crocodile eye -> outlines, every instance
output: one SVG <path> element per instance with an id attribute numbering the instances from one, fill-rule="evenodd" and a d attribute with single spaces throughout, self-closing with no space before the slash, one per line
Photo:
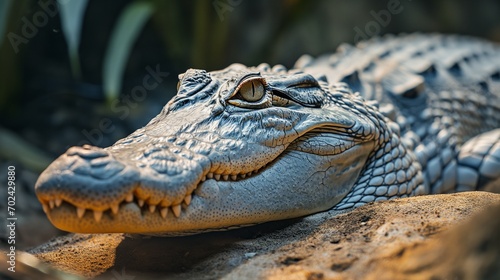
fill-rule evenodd
<path id="1" fill-rule="evenodd" d="M 230 104 L 240 108 L 249 109 L 258 109 L 267 108 L 272 106 L 272 101 L 271 94 L 267 94 L 267 88 L 266 81 L 261 77 L 256 77 L 254 76 L 247 79 L 240 83 L 235 92 L 233 90 L 233 93 L 227 101 Z"/>
<path id="2" fill-rule="evenodd" d="M 181 80 L 179 80 L 177 84 L 177 90 L 178 92 L 181 84 Z"/>
<path id="3" fill-rule="evenodd" d="M 239 94 L 243 100 L 250 102 L 255 102 L 261 100 L 265 94 L 265 91 L 264 86 L 261 81 L 257 80 L 252 80 L 242 85 L 239 90 Z"/>

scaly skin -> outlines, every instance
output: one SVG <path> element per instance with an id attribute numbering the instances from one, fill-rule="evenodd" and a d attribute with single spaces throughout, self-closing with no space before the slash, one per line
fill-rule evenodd
<path id="1" fill-rule="evenodd" d="M 496 46 L 486 42 L 460 37 L 432 35 L 413 35 L 404 37 L 376 39 L 353 47 L 344 47 L 336 54 L 315 59 L 302 57 L 292 71 L 280 66 L 270 68 L 266 63 L 252 68 L 234 64 L 223 70 L 212 72 L 190 69 L 180 77 L 178 93 L 150 123 L 104 150 L 93 146 L 73 147 L 51 164 L 41 175 L 36 185 L 37 195 L 52 223 L 60 229 L 76 232 L 121 232 L 151 234 L 194 232 L 228 228 L 302 216 L 330 209 L 337 211 L 355 208 L 368 202 L 428 193 L 476 189 L 500 177 L 500 109 L 499 94 L 500 52 Z"/>

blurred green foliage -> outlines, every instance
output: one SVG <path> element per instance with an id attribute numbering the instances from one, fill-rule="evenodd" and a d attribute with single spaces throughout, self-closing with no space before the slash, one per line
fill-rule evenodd
<path id="1" fill-rule="evenodd" d="M 149 3 L 143 2 L 136 2 L 128 5 L 124 10 L 118 19 L 113 30 L 106 52 L 103 65 L 103 85 L 106 98 L 110 102 L 119 97 L 121 87 L 121 83 L 127 60 L 133 46 L 145 23 L 149 18 L 153 10 L 153 6 Z"/>
<path id="2" fill-rule="evenodd" d="M 151 119 L 175 92 L 178 74 L 189 68 L 216 70 L 237 62 L 249 65 L 257 65 L 263 62 L 291 67 L 302 54 L 320 55 L 334 50 L 342 42 L 354 44 L 361 31 L 366 38 L 388 33 L 415 32 L 437 32 L 467 34 L 500 41 L 500 0 L 487 0 L 478 2 L 465 0 L 397 0 L 375 1 L 366 0 L 348 1 L 314 0 L 190 0 L 174 1 L 156 0 L 0 0 L 0 127 L 15 133 L 19 137 L 8 140 L 21 143 L 18 138 L 24 139 L 42 149 L 58 154 L 69 144 L 73 145 L 86 139 L 82 131 L 93 131 L 106 118 L 114 119 L 115 132 L 104 135 L 106 145 L 125 135 Z M 148 90 L 141 102 L 129 102 L 133 88 L 141 85 L 152 68 L 162 72 L 164 78 L 154 90 Z M 380 15 L 394 3 L 400 12 L 381 19 Z M 24 155 L 25 159 L 36 158 L 31 155 Z M 23 147 L 17 150 L 31 150 Z"/>
<path id="3" fill-rule="evenodd" d="M 201 67 L 219 66 L 221 59 L 225 54 L 225 46 L 228 40 L 228 28 L 230 21 L 224 20 L 224 14 L 233 11 L 242 1 L 215 0 L 217 1 L 197 0 L 187 3 L 176 1 L 146 0 L 122 1 L 128 3 L 115 20 L 113 30 L 107 41 L 96 41 L 95 43 L 107 46 L 102 63 L 102 83 L 106 99 L 110 101 L 119 97 L 123 77 L 131 51 L 145 24 L 153 12 L 153 22 L 158 36 L 164 40 L 166 56 L 177 59 L 178 64 L 192 64 Z M 78 83 L 82 78 L 80 59 L 80 43 L 87 10 L 88 0 L 44 0 L 38 2 L 26 0 L 4 0 L 0 6 L 0 36 L 4 40 L 0 40 L 0 56 L 1 60 L 0 73 L 2 80 L 0 87 L 0 106 L 4 109 L 13 108 L 22 77 L 19 67 L 27 57 L 25 48 L 40 30 L 44 31 L 45 26 L 52 17 L 57 17 L 66 41 L 69 62 L 73 79 Z"/>
<path id="4" fill-rule="evenodd" d="M 0 11 L 2 26 L 0 29 L 2 40 L 0 40 L 0 75 L 1 79 L 0 86 L 0 108 L 2 111 L 9 110 L 8 104 L 13 102 L 13 94 L 15 94 L 19 91 L 20 83 L 20 71 L 19 67 L 18 56 L 12 54 L 11 47 L 5 35 L 18 28 L 16 28 L 17 19 L 20 18 L 27 5 L 28 0 L 11 1 L 13 0 L 6 0 L 0 7 Z"/>
<path id="5" fill-rule="evenodd" d="M 58 6 L 60 14 L 62 30 L 65 36 L 73 75 L 77 79 L 79 79 L 81 74 L 80 65 L 79 52 L 78 52 L 85 10 L 88 2 L 87 0 L 57 0 Z"/>
<path id="6" fill-rule="evenodd" d="M 55 0 L 2 0 L 0 7 L 0 80 L 0 109 L 13 111 L 20 100 L 17 93 L 32 90 L 31 74 L 75 84 L 86 83 L 100 86 L 108 100 L 118 98 L 128 77 L 144 72 L 144 65 L 155 61 L 152 56 L 169 63 L 169 71 L 180 72 L 189 67 L 203 68 L 209 70 L 224 67 L 233 62 L 256 64 L 261 62 L 282 63 L 289 67 L 302 53 L 320 54 L 332 50 L 341 42 L 353 42 L 356 28 L 363 30 L 369 22 L 376 20 L 373 15 L 387 6 L 389 1 L 396 1 L 404 9 L 401 15 L 393 15 L 388 25 L 380 27 L 377 34 L 420 31 L 429 32 L 433 31 L 463 33 L 500 39 L 499 2 L 494 0 L 476 4 L 465 0 L 424 1 L 396 0 L 381 1 L 275 0 L 188 0 L 184 1 L 138 0 L 105 1 L 95 0 L 58 0 L 58 8 Z M 59 61 L 57 65 L 48 65 L 54 60 L 46 58 L 47 48 L 59 51 L 58 32 L 63 34 L 67 52 L 66 58 Z M 161 41 L 160 46 L 154 37 Z"/>

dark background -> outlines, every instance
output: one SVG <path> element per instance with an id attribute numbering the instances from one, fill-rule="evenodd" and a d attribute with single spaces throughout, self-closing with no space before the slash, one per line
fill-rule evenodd
<path id="1" fill-rule="evenodd" d="M 86 143 L 106 147 L 147 123 L 175 93 L 177 76 L 189 68 L 216 70 L 237 62 L 255 66 L 263 62 L 291 67 L 302 54 L 318 55 L 334 51 L 341 42 L 352 44 L 360 38 L 391 33 L 432 32 L 465 34 L 500 42 L 500 1 L 425 1 L 411 0 L 363 1 L 232 0 L 149 1 L 155 5 L 153 16 L 146 24 L 134 45 L 125 68 L 122 91 L 118 102 L 125 110 L 113 110 L 102 89 L 102 65 L 105 52 L 114 25 L 121 12 L 133 0 L 90 0 L 85 12 L 79 50 L 82 74 L 80 80 L 73 77 L 59 15 L 54 16 L 27 43 L 19 45 L 19 52 L 15 52 L 11 43 L 5 37 L 0 48 L 0 179 L 5 182 L 7 165 L 15 165 L 17 170 L 19 210 L 20 215 L 41 214 L 35 219 L 46 221 L 33 194 L 33 186 L 38 175 L 48 163 L 71 146 Z M 37 1 L 15 0 L 8 15 L 8 25 L 4 37 L 8 32 L 21 33 L 23 16 L 29 19 L 41 9 Z M 127 102 L 133 87 L 141 84 L 149 66 L 169 73 L 166 78 L 140 102 Z M 30 240 L 26 245 L 36 244 L 40 241 L 29 234 L 35 230 L 42 232 L 51 228 L 36 228 L 40 225 L 27 217 L 23 220 L 19 239 Z M 3 188 L 0 197 L 2 206 L 6 200 Z M 103 130 L 103 119 L 108 124 Z M 5 233 L 3 227 L 0 236 Z"/>
<path id="2" fill-rule="evenodd" d="M 72 75 L 59 16 L 53 17 L 28 43 L 19 45 L 17 55 L 9 40 L 4 40 L 0 52 L 1 63 L 0 68 L 0 127 L 6 128 L 54 157 L 63 152 L 69 146 L 87 142 L 101 146 L 107 146 L 147 122 L 174 95 L 178 74 L 189 68 L 216 70 L 237 62 L 249 65 L 257 65 L 263 62 L 291 67 L 302 54 L 318 55 L 334 51 L 340 43 L 354 43 L 357 39 L 390 33 L 433 32 L 467 34 L 500 42 L 500 1 L 419 1 L 415 0 L 361 1 L 329 1 L 269 0 L 247 1 L 241 0 L 155 1 L 155 12 L 137 40 L 126 65 L 121 96 L 123 105 L 129 107 L 130 114 L 124 117 L 123 110 L 110 110 L 102 91 L 102 65 L 106 47 L 114 25 L 123 8 L 133 1 L 90 0 L 85 13 L 79 50 L 82 72 L 81 80 L 75 80 Z M 129 105 L 123 99 L 130 95 L 132 87 L 142 83 L 148 65 L 153 68 L 157 66 L 170 75 L 142 101 Z M 20 34 L 22 26 L 21 17 L 31 18 L 40 8 L 36 1 L 13 1 L 15 13 L 11 13 L 9 31 Z M 98 128 L 103 116 L 112 119 L 115 129 L 104 135 L 103 141 L 94 141 L 99 135 L 91 133 L 93 128 Z M 390 15 L 390 19 L 384 18 L 391 6 L 399 12 Z"/>

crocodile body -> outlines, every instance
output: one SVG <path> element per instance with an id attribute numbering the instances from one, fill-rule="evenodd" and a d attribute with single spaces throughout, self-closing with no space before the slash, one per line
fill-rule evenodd
<path id="1" fill-rule="evenodd" d="M 423 194 L 476 190 L 500 178 L 500 48 L 495 44 L 468 37 L 414 34 L 400 37 L 386 36 L 352 46 L 341 45 L 336 53 L 314 59 L 304 55 L 292 69 L 264 64 L 251 68 L 236 63 L 221 71 L 190 70 L 179 76 L 178 93 L 150 123 L 105 149 L 89 146 L 71 148 L 51 164 L 41 175 L 36 185 L 37 195 L 52 223 L 60 229 L 77 232 L 121 232 L 155 234 L 216 230 L 302 216 L 328 210 L 345 211 L 369 202 Z"/>

